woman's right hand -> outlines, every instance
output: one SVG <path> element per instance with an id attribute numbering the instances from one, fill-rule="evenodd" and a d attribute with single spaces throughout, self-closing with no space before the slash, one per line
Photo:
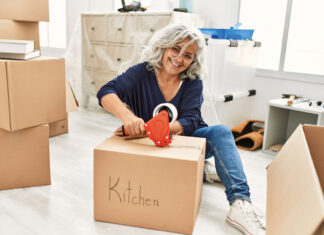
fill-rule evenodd
<path id="1" fill-rule="evenodd" d="M 122 120 L 125 129 L 130 137 L 134 136 L 141 136 L 145 135 L 146 132 L 144 127 L 145 123 L 144 120 L 134 115 L 126 117 Z"/>

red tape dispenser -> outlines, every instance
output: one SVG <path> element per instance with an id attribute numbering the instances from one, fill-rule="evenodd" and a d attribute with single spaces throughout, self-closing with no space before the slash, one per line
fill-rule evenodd
<path id="1" fill-rule="evenodd" d="M 169 103 L 162 103 L 155 108 L 153 112 L 153 118 L 146 122 L 144 126 L 146 131 L 146 135 L 154 142 L 156 146 L 161 147 L 169 146 L 169 145 L 172 141 L 172 134 L 170 133 L 170 129 L 169 125 L 177 119 L 177 115 L 178 115 L 176 107 L 173 104 Z M 124 135 L 128 135 L 123 125 L 122 128 Z"/>
<path id="2" fill-rule="evenodd" d="M 170 133 L 169 122 L 169 116 L 167 111 L 166 110 L 162 110 L 162 111 L 147 122 L 146 122 L 144 126 L 146 131 L 146 135 L 154 142 L 156 146 L 160 147 L 167 146 L 172 142 L 172 134 Z"/>

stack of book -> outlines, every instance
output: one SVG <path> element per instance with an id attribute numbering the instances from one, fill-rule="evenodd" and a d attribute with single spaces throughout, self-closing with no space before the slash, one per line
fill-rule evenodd
<path id="1" fill-rule="evenodd" d="M 40 52 L 39 50 L 35 50 L 35 44 L 33 40 L 16 40 L 4 39 L 0 39 L 0 58 L 3 59 L 12 59 L 25 60 L 33 58 L 40 56 Z"/>

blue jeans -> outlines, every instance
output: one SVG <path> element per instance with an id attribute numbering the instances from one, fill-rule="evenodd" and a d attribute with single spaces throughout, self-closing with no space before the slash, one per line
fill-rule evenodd
<path id="1" fill-rule="evenodd" d="M 239 153 L 238 152 L 235 143 L 231 130 L 227 126 L 221 125 L 215 125 L 217 126 L 204 127 L 199 129 L 194 132 L 192 136 L 206 138 L 206 151 L 205 158 L 207 159 L 214 156 L 217 173 L 226 189 L 225 190 L 226 195 L 229 202 L 231 204 L 237 199 L 244 199 L 250 201 L 250 197 L 249 188 L 246 177 L 244 172 Z"/>

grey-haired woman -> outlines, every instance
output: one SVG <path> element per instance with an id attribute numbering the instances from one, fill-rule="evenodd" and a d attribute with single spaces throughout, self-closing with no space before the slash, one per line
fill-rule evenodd
<path id="1" fill-rule="evenodd" d="M 158 105 L 165 102 L 172 103 L 178 110 L 178 119 L 170 125 L 170 133 L 207 138 L 205 159 L 214 157 L 217 172 L 226 189 L 225 192 L 230 205 L 230 209 L 226 221 L 246 234 L 265 234 L 265 226 L 261 215 L 255 211 L 251 204 L 249 188 L 239 155 L 230 129 L 224 125 L 208 126 L 203 120 L 201 114 L 201 107 L 203 100 L 202 91 L 203 87 L 201 78 L 205 77 L 205 40 L 201 33 L 195 28 L 182 24 L 171 24 L 158 32 L 153 36 L 148 47 L 144 53 L 144 62 L 136 65 L 103 86 L 99 91 L 97 95 L 100 105 L 108 111 L 112 113 L 122 121 L 129 134 L 129 138 L 137 138 L 145 135 L 144 123 L 152 118 L 153 109 Z M 122 129 L 118 128 L 115 132 L 116 135 L 122 135 Z M 127 104 L 131 110 L 125 107 L 123 103 Z"/>

